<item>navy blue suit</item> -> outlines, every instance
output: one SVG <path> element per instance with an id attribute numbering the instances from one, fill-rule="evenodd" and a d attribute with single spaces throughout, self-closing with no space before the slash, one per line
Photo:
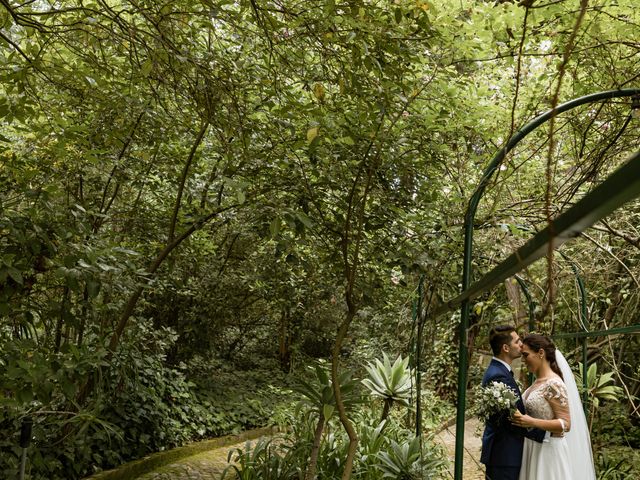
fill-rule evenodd
<path id="1" fill-rule="evenodd" d="M 486 423 L 482 439 L 482 446 L 481 461 L 486 467 L 487 480 L 517 480 L 521 465 L 524 440 L 525 436 L 539 442 L 543 440 L 545 434 L 544 430 L 534 429 L 530 431 L 512 425 L 506 413 L 495 415 Z M 492 382 L 502 382 L 517 392 L 519 399 L 516 405 L 519 411 L 524 414 L 525 410 L 520 391 L 511 371 L 499 361 L 492 359 L 482 379 L 482 387 Z"/>

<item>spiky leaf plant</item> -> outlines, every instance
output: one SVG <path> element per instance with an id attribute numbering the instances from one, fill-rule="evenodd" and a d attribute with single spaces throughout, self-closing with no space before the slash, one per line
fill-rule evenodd
<path id="1" fill-rule="evenodd" d="M 383 353 L 383 357 L 382 361 L 376 359 L 375 364 L 369 363 L 366 368 L 369 377 L 361 381 L 369 390 L 372 395 L 380 397 L 384 400 L 384 406 L 381 421 L 386 419 L 393 404 L 395 402 L 408 407 L 412 389 L 412 372 L 408 365 L 409 359 L 398 356 L 392 365 L 386 353 Z"/>

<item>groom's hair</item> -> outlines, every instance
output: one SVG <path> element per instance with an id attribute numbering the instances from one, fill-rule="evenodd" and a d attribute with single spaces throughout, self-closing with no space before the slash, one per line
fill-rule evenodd
<path id="1" fill-rule="evenodd" d="M 494 356 L 498 356 L 502 350 L 502 346 L 510 344 L 512 340 L 511 333 L 515 331 L 515 327 L 510 325 L 500 325 L 492 328 L 489 333 L 489 342 Z"/>

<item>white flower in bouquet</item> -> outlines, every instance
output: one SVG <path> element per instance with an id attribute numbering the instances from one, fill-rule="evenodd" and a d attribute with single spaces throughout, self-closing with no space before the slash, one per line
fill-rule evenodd
<path id="1" fill-rule="evenodd" d="M 504 383 L 494 381 L 484 387 L 481 386 L 476 390 L 474 412 L 478 417 L 485 421 L 495 414 L 510 413 L 515 411 L 518 398 L 517 392 Z"/>

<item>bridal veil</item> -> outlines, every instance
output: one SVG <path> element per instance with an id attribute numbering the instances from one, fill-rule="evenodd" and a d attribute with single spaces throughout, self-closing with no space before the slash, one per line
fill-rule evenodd
<path id="1" fill-rule="evenodd" d="M 565 385 L 567 389 L 571 419 L 571 430 L 564 435 L 568 444 L 570 455 L 571 470 L 573 474 L 573 479 L 580 480 L 596 480 L 595 471 L 591 444 L 589 430 L 578 390 L 573 373 L 567 361 L 560 351 L 556 348 L 556 360 L 563 376 Z"/>

